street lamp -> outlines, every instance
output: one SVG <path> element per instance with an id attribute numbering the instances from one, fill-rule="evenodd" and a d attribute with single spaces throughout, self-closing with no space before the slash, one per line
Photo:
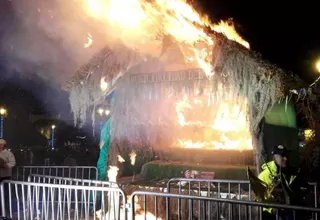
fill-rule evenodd
<path id="1" fill-rule="evenodd" d="M 7 112 L 8 111 L 4 108 L 0 108 L 0 138 L 2 139 L 4 135 L 4 117 L 6 116 Z"/>
<path id="2" fill-rule="evenodd" d="M 57 126 L 53 125 L 51 127 L 51 149 L 54 150 L 54 132 L 56 127 Z"/>
<path id="3" fill-rule="evenodd" d="M 316 68 L 319 73 L 320 73 L 320 61 L 319 59 L 316 63 Z"/>

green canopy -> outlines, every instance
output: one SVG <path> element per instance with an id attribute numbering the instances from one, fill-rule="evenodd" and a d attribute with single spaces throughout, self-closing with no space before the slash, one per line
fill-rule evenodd
<path id="1" fill-rule="evenodd" d="M 295 109 L 292 103 L 278 103 L 280 104 L 276 104 L 269 110 L 268 111 L 265 116 L 265 123 L 272 125 L 274 125 L 286 127 L 295 128 L 297 127 L 296 120 L 296 114 Z"/>

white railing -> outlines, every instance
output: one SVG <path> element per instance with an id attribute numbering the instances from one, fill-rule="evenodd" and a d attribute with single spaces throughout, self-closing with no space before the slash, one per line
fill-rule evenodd
<path id="1" fill-rule="evenodd" d="M 63 177 L 70 178 L 84 179 L 88 179 L 97 180 L 98 178 L 98 170 L 96 167 L 90 166 L 22 166 L 13 168 L 12 180 L 23 181 L 27 181 L 29 175 L 34 174 Z"/>
<path id="2" fill-rule="evenodd" d="M 47 220 L 51 219 L 57 220 L 74 219 L 72 220 L 89 219 L 98 219 L 111 220 L 126 219 L 128 213 L 125 211 L 126 201 L 126 197 L 124 192 L 118 187 L 105 187 L 83 186 L 51 184 L 17 181 L 4 181 L 1 185 L 1 214 L 12 219 L 26 220 L 35 219 Z"/>

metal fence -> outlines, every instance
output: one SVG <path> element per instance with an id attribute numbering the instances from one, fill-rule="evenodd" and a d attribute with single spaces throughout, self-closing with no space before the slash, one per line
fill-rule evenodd
<path id="1" fill-rule="evenodd" d="M 3 216 L 7 216 L 13 219 L 27 220 L 32 219 L 54 220 L 71 219 L 77 220 L 83 219 L 126 220 L 128 219 L 133 220 L 137 219 L 142 220 L 155 220 L 159 218 L 163 220 L 180 219 L 178 220 L 189 219 L 236 220 L 257 220 L 261 219 L 261 208 L 273 208 L 274 212 L 280 214 L 277 216 L 290 216 L 292 220 L 304 220 L 315 219 L 320 209 L 313 208 L 260 203 L 236 199 L 222 198 L 216 198 L 204 196 L 174 194 L 170 193 L 138 192 L 133 192 L 131 196 L 131 208 L 127 210 L 126 194 L 118 187 L 99 187 L 93 186 L 100 181 L 80 180 L 70 180 L 70 178 L 54 177 L 45 177 L 38 175 L 32 175 L 28 180 L 43 181 L 59 181 L 55 184 L 39 182 L 4 181 L 1 185 L 1 210 Z M 64 179 L 66 184 L 70 181 L 83 184 L 89 184 L 88 186 L 78 185 L 67 185 L 58 183 Z"/>
<path id="2" fill-rule="evenodd" d="M 117 183 L 113 182 L 105 181 L 94 180 L 84 179 L 71 178 L 52 176 L 34 174 L 30 174 L 28 178 L 28 182 L 40 183 L 51 184 L 68 185 L 85 186 L 104 187 L 120 187 Z"/>
<path id="3" fill-rule="evenodd" d="M 98 170 L 96 167 L 90 166 L 22 166 L 13 168 L 12 180 L 23 181 L 27 181 L 29 175 L 32 174 L 46 175 L 51 176 L 55 176 L 71 178 L 86 179 L 90 179 L 97 180 L 98 178 Z"/>
<path id="4" fill-rule="evenodd" d="M 142 215 L 139 215 L 139 220 L 149 220 L 149 213 L 154 213 L 153 219 L 160 219 L 164 220 L 175 219 L 196 219 L 203 220 L 207 219 L 218 220 L 257 220 L 262 218 L 261 209 L 265 208 L 272 209 L 275 214 L 276 212 L 276 220 L 283 218 L 293 220 L 306 220 L 315 219 L 316 214 L 320 213 L 320 209 L 307 207 L 303 207 L 283 205 L 261 203 L 249 201 L 215 198 L 205 197 L 201 196 L 183 195 L 167 193 L 159 193 L 136 191 L 131 196 L 131 205 L 132 203 L 130 214 L 132 220 L 136 219 L 139 208 L 136 207 L 136 201 L 142 201 L 142 205 L 141 207 L 144 211 Z M 177 206 L 180 200 L 181 206 Z"/>
<path id="5" fill-rule="evenodd" d="M 105 187 L 83 186 L 51 184 L 15 181 L 4 181 L 1 185 L 1 215 L 15 219 L 27 220 L 34 219 L 52 219 L 59 220 L 72 219 L 76 220 L 85 219 L 101 219 L 110 220 L 127 219 L 127 212 L 125 211 L 126 201 L 125 193 L 119 187 Z"/>
<path id="6" fill-rule="evenodd" d="M 217 179 L 213 180 L 199 179 L 175 178 L 168 180 L 167 187 L 168 193 L 174 192 L 178 194 L 192 195 L 212 197 L 223 198 L 236 199 L 247 200 L 251 201 L 253 198 L 253 194 L 251 188 L 250 182 L 245 180 L 227 180 Z"/>
<path id="7" fill-rule="evenodd" d="M 213 180 L 197 179 L 173 178 L 168 181 L 167 186 L 167 193 L 175 193 L 183 195 L 191 195 L 211 197 L 219 198 L 236 199 L 241 200 L 254 201 L 254 194 L 252 190 L 250 182 L 246 180 L 225 180 L 217 179 Z M 312 201 L 307 205 L 317 208 L 318 206 L 318 188 L 316 183 L 308 183 L 312 189 L 310 195 L 306 195 L 310 198 L 306 200 Z"/>

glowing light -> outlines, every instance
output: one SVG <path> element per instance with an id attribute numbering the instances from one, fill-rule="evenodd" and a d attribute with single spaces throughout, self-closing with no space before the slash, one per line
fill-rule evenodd
<path id="1" fill-rule="evenodd" d="M 312 136 L 313 138 L 314 132 L 312 129 L 307 129 L 305 130 L 304 131 L 304 136 L 306 141 L 311 140 Z"/>
<path id="2" fill-rule="evenodd" d="M 318 72 L 320 73 L 320 59 L 318 62 L 317 60 L 316 67 Z"/>
<path id="3" fill-rule="evenodd" d="M 131 152 L 129 155 L 130 157 L 131 165 L 134 166 L 136 162 L 136 153 L 135 152 Z"/>
<path id="4" fill-rule="evenodd" d="M 107 26 L 111 28 L 114 36 L 133 49 L 137 49 L 140 53 L 155 54 L 159 54 L 159 45 L 162 45 L 157 36 L 161 33 L 172 37 L 179 47 L 185 56 L 185 61 L 194 62 L 205 71 L 208 76 L 214 75 L 211 64 L 212 60 L 212 47 L 214 44 L 211 34 L 205 31 L 209 27 L 215 31 L 223 34 L 229 39 L 237 42 L 247 48 L 249 48 L 249 43 L 242 38 L 236 31 L 232 22 L 221 22 L 217 24 L 212 24 L 207 17 L 203 17 L 191 6 L 184 0 L 157 0 L 153 1 L 137 0 L 85 0 L 84 6 L 89 16 L 100 20 Z"/>
<path id="5" fill-rule="evenodd" d="M 103 77 L 102 79 L 101 77 L 100 83 L 100 87 L 103 92 L 105 92 L 108 88 L 108 82 L 105 81 L 105 77 Z"/>
<path id="6" fill-rule="evenodd" d="M 54 125 L 52 125 L 51 128 L 54 129 L 57 127 Z"/>
<path id="7" fill-rule="evenodd" d="M 115 166 L 109 166 L 108 175 L 107 173 L 108 177 L 108 180 L 111 182 L 116 182 L 119 168 Z"/>
<path id="8" fill-rule="evenodd" d="M 221 99 L 213 105 L 209 103 L 208 98 L 204 95 L 198 96 L 195 98 L 189 98 L 185 97 L 181 100 L 176 102 L 176 110 L 178 126 L 183 127 L 188 127 L 197 128 L 197 132 L 192 132 L 195 130 L 186 128 L 177 136 L 181 136 L 174 141 L 173 145 L 178 147 L 189 148 L 237 150 L 249 150 L 253 149 L 251 135 L 247 118 L 246 100 L 240 100 L 238 101 Z M 222 87 L 219 87 L 218 94 L 225 94 Z M 207 117 L 209 114 L 211 117 Z"/>
<path id="9" fill-rule="evenodd" d="M 125 162 L 124 158 L 120 155 L 118 155 L 118 160 L 120 163 L 124 163 Z"/>
<path id="10" fill-rule="evenodd" d="M 99 107 L 98 112 L 102 117 L 103 111 L 104 113 L 104 109 L 100 108 Z"/>
<path id="11" fill-rule="evenodd" d="M 3 108 L 0 108 L 0 115 L 3 116 L 7 114 L 7 110 Z"/>

